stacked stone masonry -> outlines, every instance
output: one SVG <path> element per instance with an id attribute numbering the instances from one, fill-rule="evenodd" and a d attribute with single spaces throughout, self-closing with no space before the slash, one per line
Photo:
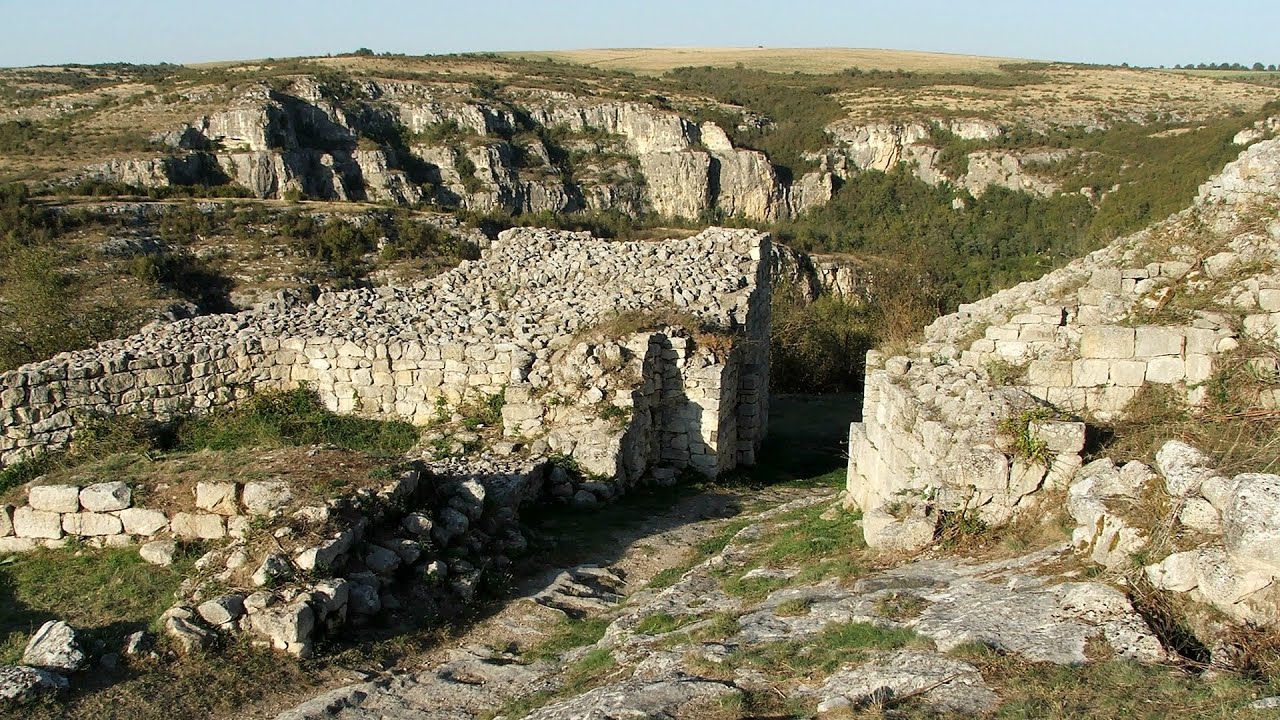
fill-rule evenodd
<path id="1" fill-rule="evenodd" d="M 578 233 L 528 229 L 507 230 L 478 260 L 416 285 L 322 293 L 314 303 L 300 307 L 266 307 L 233 315 L 206 316 L 148 328 L 138 335 L 24 366 L 0 376 L 0 461 L 9 463 L 67 445 L 83 417 L 131 414 L 159 420 L 230 404 L 264 388 L 312 387 L 334 411 L 428 423 L 441 409 L 505 392 L 504 429 L 510 437 L 550 437 L 564 452 L 581 455 L 592 472 L 632 482 L 652 466 L 693 467 L 711 474 L 751 461 L 767 426 L 769 299 L 769 238 L 758 232 L 712 228 L 692 238 L 654 242 L 609 242 Z M 661 327 L 613 339 L 589 331 L 626 314 L 678 314 L 714 331 L 711 335 L 679 327 Z M 625 423 L 604 419 L 629 416 Z"/>
<path id="2" fill-rule="evenodd" d="M 996 525 L 1038 505 L 1042 487 L 1066 488 L 1080 466 L 1085 425 L 1072 422 L 1031 423 L 1029 438 L 1048 447 L 1036 464 L 1020 459 L 1009 421 L 1050 416 L 1106 422 L 1118 419 L 1144 386 L 1158 385 L 1173 389 L 1193 405 L 1203 403 L 1219 357 L 1251 342 L 1280 345 L 1280 140 L 1256 143 L 1203 187 L 1192 207 L 1151 228 L 1118 241 L 1036 281 L 1011 288 L 936 321 L 926 330 L 924 342 L 902 357 L 869 353 L 862 421 L 850 428 L 849 502 L 863 510 L 869 544 L 916 550 L 932 541 L 940 512 L 971 512 Z M 1202 305 L 1178 306 L 1178 296 L 1204 298 Z M 1277 407 L 1276 397 L 1259 397 L 1260 405 Z"/>

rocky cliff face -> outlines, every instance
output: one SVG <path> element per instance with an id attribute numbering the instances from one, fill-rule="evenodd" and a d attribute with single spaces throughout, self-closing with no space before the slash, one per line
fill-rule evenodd
<path id="1" fill-rule="evenodd" d="M 713 123 L 695 123 L 674 112 L 643 103 L 599 100 L 560 92 L 529 91 L 515 104 L 482 98 L 455 89 L 398 82 L 374 83 L 335 90 L 304 76 L 280 91 L 263 84 L 251 86 L 226 108 L 157 137 L 174 148 L 170 156 L 115 161 L 86 169 L 79 177 L 149 187 L 192 184 L 239 184 L 261 199 L 300 194 L 311 198 L 412 204 L 424 201 L 482 212 L 536 213 L 611 210 L 634 216 L 647 212 L 678 218 L 738 216 L 760 221 L 779 220 L 829 200 L 835 184 L 830 170 L 814 171 L 790 184 L 781 179 L 764 153 L 735 148 L 725 132 Z"/>
<path id="2" fill-rule="evenodd" d="M 1023 151 L 977 150 L 966 154 L 966 171 L 956 175 L 940 165 L 940 150 L 935 139 L 935 128 L 963 141 L 994 141 L 1005 135 L 1006 129 L 991 121 L 968 118 L 947 120 L 863 124 L 850 120 L 833 123 L 826 129 L 836 141 L 835 147 L 828 151 L 824 160 L 848 171 L 875 170 L 887 172 L 902 162 L 925 182 L 936 185 L 946 182 L 978 196 L 993 186 L 1045 196 L 1052 195 L 1061 189 L 1057 184 L 1036 174 L 1032 166 L 1063 159 L 1066 151 L 1027 150 Z"/>

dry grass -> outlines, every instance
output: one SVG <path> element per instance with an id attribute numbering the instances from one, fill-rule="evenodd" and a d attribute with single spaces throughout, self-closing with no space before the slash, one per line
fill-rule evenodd
<path id="1" fill-rule="evenodd" d="M 986 87 L 937 85 L 919 88 L 882 87 L 873 91 L 844 94 L 840 99 L 849 112 L 847 123 L 856 124 L 886 117 L 923 117 L 961 114 L 983 117 L 1010 124 L 1047 125 L 1076 125 L 1093 120 L 1106 119 L 1144 121 L 1149 115 L 1174 116 L 1190 121 L 1222 117 L 1237 111 L 1252 114 L 1277 97 L 1275 89 L 1249 84 L 1224 82 L 1210 78 L 1134 69 L 1087 68 L 1065 65 L 1056 65 L 1037 71 L 1047 77 L 1043 82 L 1007 87 Z"/>
<path id="2" fill-rule="evenodd" d="M 818 74 L 837 72 L 851 68 L 867 70 L 904 70 L 916 72 L 1000 72 L 1001 64 L 1027 62 L 1020 59 L 900 50 L 845 48 L 632 48 L 553 51 L 519 51 L 498 53 L 502 56 L 526 59 L 574 63 L 609 70 L 619 70 L 651 75 L 660 75 L 674 68 L 692 66 L 734 67 L 740 64 L 746 68 L 782 73 L 796 72 Z"/>

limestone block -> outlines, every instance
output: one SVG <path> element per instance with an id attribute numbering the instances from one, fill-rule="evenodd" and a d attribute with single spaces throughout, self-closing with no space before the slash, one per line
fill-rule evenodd
<path id="1" fill-rule="evenodd" d="M 1084 328 L 1081 337 L 1080 351 L 1083 358 L 1117 359 L 1126 359 L 1134 357 L 1135 343 L 1135 333 L 1133 328 L 1114 326 L 1092 326 Z"/>
<path id="2" fill-rule="evenodd" d="M 78 512 L 80 508 L 80 487 L 71 485 L 48 485 L 31 487 L 28 492 L 28 506 L 35 510 L 58 513 L 71 513 Z"/>
<path id="3" fill-rule="evenodd" d="M 31 552 L 37 548 L 36 540 L 32 538 L 10 537 L 0 537 L 0 554 Z"/>
<path id="4" fill-rule="evenodd" d="M 1100 414 L 1115 414 L 1121 412 L 1136 395 L 1136 389 L 1134 388 L 1112 386 L 1086 389 L 1086 401 L 1087 407 Z"/>
<path id="5" fill-rule="evenodd" d="M 1105 360 L 1097 359 L 1081 359 L 1072 362 L 1072 385 L 1076 387 L 1100 387 L 1108 384 L 1110 369 L 1110 363 Z"/>
<path id="6" fill-rule="evenodd" d="M 1188 355 L 1193 354 L 1211 355 L 1215 352 L 1218 339 L 1217 334 L 1214 330 L 1206 328 L 1184 328 L 1183 332 L 1186 338 L 1185 345 L 1185 350 Z"/>
<path id="7" fill-rule="evenodd" d="M 1073 383 L 1072 363 L 1065 361 L 1033 360 L 1028 365 L 1026 369 L 1026 382 L 1030 385 L 1052 387 L 1070 387 Z"/>
<path id="8" fill-rule="evenodd" d="M 1250 473 L 1238 475 L 1234 478 L 1229 499 L 1222 513 L 1223 544 L 1234 558 L 1252 565 L 1265 567 L 1280 574 L 1280 475 Z"/>
<path id="9" fill-rule="evenodd" d="M 1047 463 L 1041 462 L 1030 463 L 1019 458 L 1014 460 L 1010 472 L 1008 494 L 1016 499 L 1030 494 L 1039 489 L 1046 475 L 1048 468 Z"/>
<path id="10" fill-rule="evenodd" d="M 1079 454 L 1061 454 L 1053 457 L 1045 480 L 1045 486 L 1052 489 L 1063 489 L 1068 487 L 1078 471 L 1083 465 L 1083 461 Z"/>
<path id="11" fill-rule="evenodd" d="M 1195 448 L 1179 440 L 1170 440 L 1164 444 L 1156 454 L 1156 468 L 1165 481 L 1166 490 L 1173 498 L 1191 495 L 1200 491 L 1201 484 L 1212 476 L 1212 460 Z M 1221 509 L 1230 502 L 1229 497 L 1223 497 L 1223 505 L 1214 504 Z"/>
<path id="12" fill-rule="evenodd" d="M 1156 326 L 1141 326 L 1135 329 L 1135 343 L 1134 356 L 1139 357 L 1182 356 L 1185 337 L 1181 331 L 1173 328 Z"/>
<path id="13" fill-rule="evenodd" d="M 146 543 L 139 547 L 139 555 L 145 561 L 152 564 L 162 566 L 168 566 L 172 564 L 177 552 L 177 544 L 173 541 L 163 540 Z"/>
<path id="14" fill-rule="evenodd" d="M 1122 387 L 1139 387 L 1146 382 L 1147 362 L 1139 360 L 1118 360 L 1111 363 L 1109 376 L 1111 384 Z"/>
<path id="15" fill-rule="evenodd" d="M 1222 530 L 1221 517 L 1217 509 L 1205 499 L 1196 497 L 1186 498 L 1185 504 L 1179 514 L 1179 521 L 1186 527 L 1206 533 L 1213 534 L 1221 534 Z"/>
<path id="16" fill-rule="evenodd" d="M 1056 454 L 1066 453 L 1071 454 L 1079 453 L 1083 449 L 1085 441 L 1085 424 L 1080 422 L 1048 421 L 1034 421 L 1027 426 L 1031 434 L 1045 443 L 1049 451 Z"/>
<path id="17" fill-rule="evenodd" d="M 315 613 L 306 602 L 296 601 L 288 605 L 265 608 L 250 615 L 250 627 L 258 634 L 270 641 L 273 647 L 301 657 L 309 656 L 312 651 L 312 637 L 315 627 Z"/>
<path id="18" fill-rule="evenodd" d="M 79 495 L 79 503 L 85 510 L 96 513 L 122 510 L 130 507 L 132 500 L 131 490 L 127 484 L 123 482 L 116 481 L 91 485 L 82 489 Z"/>
<path id="19" fill-rule="evenodd" d="M 13 522 L 15 534 L 19 537 L 26 538 L 34 538 L 57 539 L 63 536 L 61 515 L 55 512 L 41 511 L 27 506 L 17 508 L 14 514 Z M 78 504 L 78 489 L 77 491 L 77 506 Z"/>
<path id="20" fill-rule="evenodd" d="M 949 475 L 948 482 L 961 488 L 972 486 L 978 489 L 996 492 L 1004 492 L 1008 489 L 1009 473 L 1009 460 L 1004 454 L 993 448 L 975 447 L 962 454 L 955 463 L 948 466 Z"/>
<path id="21" fill-rule="evenodd" d="M 175 536 L 186 539 L 222 539 L 226 534 L 223 516 L 211 514 L 196 514 L 181 512 L 175 515 L 171 522 L 171 530 Z"/>
<path id="22" fill-rule="evenodd" d="M 1188 592 L 1196 587 L 1199 581 L 1198 561 L 1200 554 L 1199 549 L 1170 555 L 1161 562 L 1144 567 L 1144 572 L 1154 587 L 1171 592 Z"/>
<path id="23" fill-rule="evenodd" d="M 133 535 L 152 536 L 167 529 L 169 524 L 168 519 L 163 512 L 141 508 L 129 508 L 115 513 L 121 520 L 124 532 Z"/>
<path id="24" fill-rule="evenodd" d="M 1213 374 L 1213 361 L 1211 356 L 1207 354 L 1197 354 L 1187 353 L 1184 364 L 1185 370 L 1185 382 L 1193 384 L 1203 383 L 1211 378 Z"/>
<path id="25" fill-rule="evenodd" d="M 87 513 L 69 513 L 62 516 L 62 524 L 65 534 L 76 536 L 97 536 L 116 535 L 123 532 L 121 520 L 116 516 L 108 514 L 85 512 Z"/>
<path id="26" fill-rule="evenodd" d="M 0 505 L 0 537 L 5 537 L 12 536 L 14 532 L 13 524 L 12 520 L 13 506 L 9 505 Z"/>
<path id="27" fill-rule="evenodd" d="M 889 552 L 914 552 L 924 549 L 932 543 L 935 531 L 935 524 L 933 520 L 919 513 L 912 513 L 901 520 L 879 507 L 865 513 L 863 520 L 863 530 L 866 543 L 870 547 Z"/>
<path id="28" fill-rule="evenodd" d="M 1239 613 L 1248 609 L 1234 606 L 1248 596 L 1270 585 L 1273 581 L 1272 571 L 1262 572 L 1255 568 L 1235 562 L 1235 557 L 1217 545 L 1208 545 L 1200 549 L 1197 561 L 1198 577 L 1197 588 L 1208 601 L 1229 614 L 1239 617 Z"/>
<path id="29" fill-rule="evenodd" d="M 236 500 L 237 494 L 237 485 L 233 482 L 198 482 L 196 486 L 196 508 L 225 516 L 235 515 L 239 512 Z"/>
<path id="30" fill-rule="evenodd" d="M 252 514 L 266 514 L 286 506 L 293 500 L 293 494 L 289 482 L 282 480 L 266 480 L 246 483 L 241 498 L 246 509 Z"/>
<path id="31" fill-rule="evenodd" d="M 1170 384 L 1184 380 L 1186 376 L 1186 370 L 1184 361 L 1180 357 L 1162 356 L 1154 358 L 1148 362 L 1146 378 L 1148 382 L 1159 384 Z"/>

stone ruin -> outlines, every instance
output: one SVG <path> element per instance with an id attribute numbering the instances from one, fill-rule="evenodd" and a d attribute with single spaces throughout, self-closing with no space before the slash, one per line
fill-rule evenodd
<path id="1" fill-rule="evenodd" d="M 265 388 L 313 387 L 332 411 L 429 423 L 441 408 L 505 392 L 504 431 L 511 439 L 547 437 L 552 451 L 574 456 L 592 473 L 631 482 L 656 466 L 691 467 L 712 475 L 752 461 L 767 424 L 770 241 L 764 233 L 712 228 L 692 238 L 659 242 L 609 242 L 578 233 L 515 228 L 501 234 L 480 259 L 413 286 L 325 292 L 308 305 L 289 302 L 233 315 L 211 315 L 152 327 L 137 335 L 28 365 L 0 375 L 0 461 L 10 463 L 69 443 L 79 418 L 130 414 L 161 421 L 226 405 Z M 609 337 L 611 323 L 627 336 Z"/>
<path id="2" fill-rule="evenodd" d="M 207 645 L 217 631 L 250 633 L 280 650 L 309 655 L 315 634 L 396 607 L 412 592 L 414 606 L 451 614 L 470 601 L 488 571 L 503 572 L 527 546 L 518 522 L 521 508 L 542 501 L 593 507 L 644 481 L 670 485 L 685 470 L 714 475 L 754 461 L 768 422 L 771 248 L 767 233 L 711 228 L 693 237 L 654 242 L 610 242 L 579 233 L 520 228 L 503 232 L 478 260 L 412 286 L 321 293 L 311 304 L 289 298 L 235 315 L 207 316 L 150 327 L 139 334 L 0 374 L 0 461 L 11 463 L 68 445 L 86 417 L 128 414 L 163 421 L 232 404 L 258 391 L 308 386 L 334 411 L 431 424 L 460 404 L 502 397 L 502 441 L 463 458 L 425 455 L 389 483 L 307 506 L 281 481 L 201 481 L 191 497 L 166 512 L 139 504 L 126 482 L 30 486 L 25 507 L 0 507 L 0 551 L 22 551 L 82 539 L 103 547 L 140 543 L 144 559 L 170 563 L 178 540 L 217 542 L 183 589 L 183 600 L 163 617 L 166 630 L 185 649 Z M 276 540 L 263 544 L 254 518 L 266 518 Z"/>
<path id="3" fill-rule="evenodd" d="M 903 355 L 869 352 L 862 421 L 851 424 L 846 505 L 861 509 L 867 544 L 894 551 L 915 551 L 933 544 L 951 516 L 972 517 L 994 527 L 1046 510 L 1046 498 L 1064 495 L 1077 526 L 1072 542 L 1082 557 L 1111 569 L 1127 567 L 1140 550 L 1152 556 L 1147 572 L 1155 586 L 1181 593 L 1192 590 L 1233 618 L 1267 625 L 1280 619 L 1273 582 L 1280 577 L 1280 564 L 1266 546 L 1280 536 L 1280 476 L 1245 474 L 1227 479 L 1199 451 L 1172 443 L 1156 457 L 1156 471 L 1141 462 L 1084 461 L 1087 427 L 1122 419 L 1143 387 L 1161 386 L 1193 407 L 1204 403 L 1210 382 L 1226 355 L 1248 347 L 1280 348 L 1280 139 L 1256 143 L 1202 188 L 1193 206 L 1146 230 L 1119 240 L 1036 281 L 1020 284 L 932 323 L 921 343 Z M 1139 503 L 1158 495 L 1181 534 L 1172 548 L 1155 545 L 1156 528 L 1144 528 L 1114 509 Z M 1262 389 L 1255 401 L 1259 408 L 1280 408 L 1280 392 Z M 1275 359 L 1246 357 L 1264 375 Z"/>

